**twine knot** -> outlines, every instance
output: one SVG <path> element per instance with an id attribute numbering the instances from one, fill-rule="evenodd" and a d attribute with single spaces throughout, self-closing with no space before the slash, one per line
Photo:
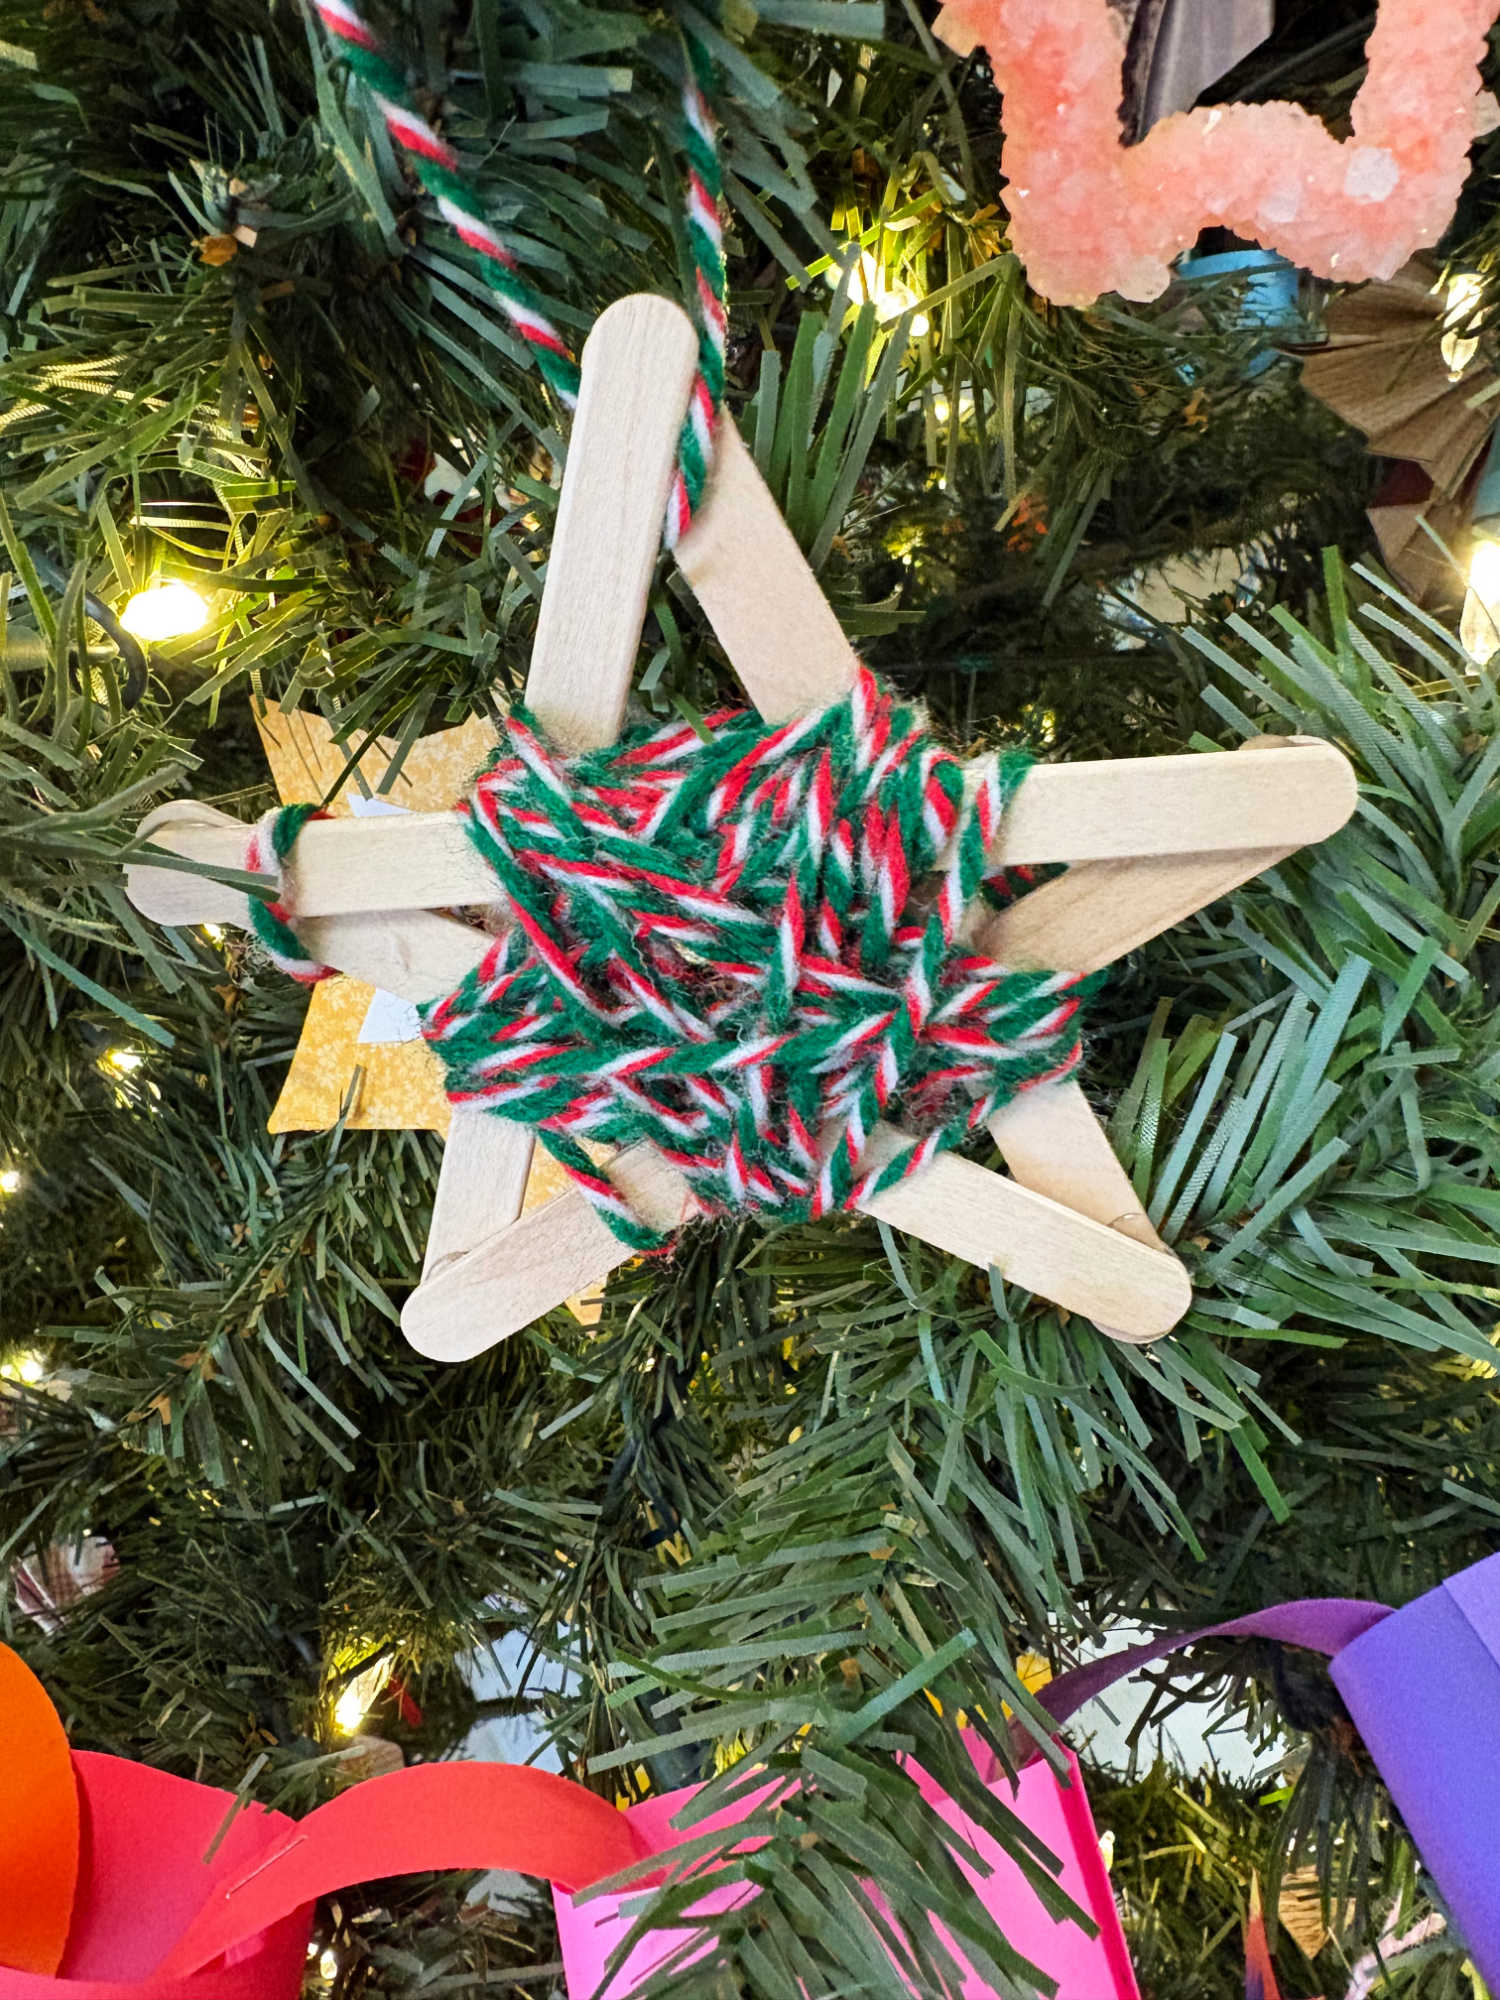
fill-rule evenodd
<path id="1" fill-rule="evenodd" d="M 532 1125 L 623 1241 L 644 1250 L 662 1243 L 594 1164 L 585 1142 L 618 1147 L 649 1140 L 680 1170 L 710 1213 L 757 1209 L 790 1221 L 852 1206 L 921 1169 L 1025 1087 L 1066 1074 L 1080 1061 L 1078 1006 L 1092 982 L 1071 974 L 1011 970 L 963 945 L 964 908 L 987 880 L 986 852 L 1029 761 L 1016 751 L 980 763 L 969 786 L 959 760 L 932 742 L 922 712 L 895 700 L 863 669 L 848 699 L 777 727 L 744 710 L 630 734 L 608 748 L 564 759 L 522 709 L 462 810 L 513 922 L 459 989 L 425 1011 L 424 1033 L 444 1065 L 450 1099 Z M 894 1146 L 875 1129 L 890 1109 L 904 1129 Z"/>

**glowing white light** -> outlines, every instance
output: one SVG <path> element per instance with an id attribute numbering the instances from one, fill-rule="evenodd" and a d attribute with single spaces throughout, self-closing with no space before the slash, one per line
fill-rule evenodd
<path id="1" fill-rule="evenodd" d="M 1470 556 L 1467 594 L 1460 627 L 1461 643 L 1476 667 L 1485 665 L 1500 648 L 1500 541 L 1482 535 L 1474 543 Z"/>
<path id="2" fill-rule="evenodd" d="M 368 1711 L 363 1695 L 357 1684 L 352 1684 L 339 1695 L 334 1706 L 334 1721 L 339 1730 L 346 1735 L 356 1735 Z"/>
<path id="3" fill-rule="evenodd" d="M 196 590 L 182 580 L 167 580 L 132 595 L 119 618 L 125 630 L 140 640 L 150 643 L 161 642 L 189 635 L 201 629 L 208 619 L 208 606 Z"/>
<path id="4" fill-rule="evenodd" d="M 43 1380 L 47 1371 L 45 1357 L 32 1350 L 26 1350 L 13 1355 L 0 1365 L 0 1377 L 30 1386 L 34 1386 Z"/>
<path id="5" fill-rule="evenodd" d="M 386 1656 L 365 1669 L 348 1682 L 336 1698 L 333 1708 L 333 1722 L 342 1735 L 352 1736 L 358 1733 L 391 1676 L 394 1662 Z"/>
<path id="6" fill-rule="evenodd" d="M 102 1059 L 103 1066 L 123 1075 L 132 1073 L 140 1068 L 144 1059 L 139 1051 L 126 1047 L 117 1047 L 108 1051 Z"/>
<path id="7" fill-rule="evenodd" d="M 870 250 L 862 249 L 849 277 L 848 293 L 851 298 L 871 303 L 882 321 L 896 318 L 917 304 L 917 294 L 899 279 L 888 280 Z M 930 331 L 930 321 L 925 313 L 917 312 L 911 320 L 909 329 L 912 339 L 922 338 Z M 835 265 L 826 272 L 825 277 L 831 288 L 837 289 L 843 272 Z"/>
<path id="8" fill-rule="evenodd" d="M 23 1179 L 20 1170 L 15 1168 L 0 1169 L 0 1195 L 11 1196 L 19 1192 Z"/>
<path id="9" fill-rule="evenodd" d="M 339 1971 L 339 1961 L 333 1950 L 325 1948 L 321 1953 L 318 1963 L 318 1970 L 321 1977 L 330 1983 L 335 1980 Z"/>
<path id="10" fill-rule="evenodd" d="M 1448 284 L 1443 324 L 1446 330 L 1440 342 L 1442 358 L 1448 369 L 1450 379 L 1456 381 L 1464 374 L 1478 350 L 1478 337 L 1463 331 L 1483 296 L 1483 282 L 1476 273 L 1458 273 L 1451 278 Z"/>
<path id="11" fill-rule="evenodd" d="M 934 422 L 940 426 L 947 426 L 954 417 L 954 411 L 946 395 L 939 393 L 933 396 L 931 405 Z M 974 405 L 971 392 L 965 390 L 960 392 L 957 408 L 957 421 L 961 424 L 973 415 Z"/>

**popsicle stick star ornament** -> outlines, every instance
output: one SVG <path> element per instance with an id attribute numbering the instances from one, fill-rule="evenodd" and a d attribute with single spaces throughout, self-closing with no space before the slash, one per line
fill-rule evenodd
<path id="1" fill-rule="evenodd" d="M 675 556 L 755 708 L 694 729 L 635 732 L 615 751 L 673 468 L 673 444 L 694 372 L 695 334 L 682 312 L 659 298 L 614 306 L 591 335 L 528 688 L 528 709 L 465 813 L 305 825 L 288 856 L 279 889 L 302 952 L 423 1002 L 434 1047 L 455 1019 L 484 1022 L 448 1076 L 490 1079 L 454 1117 L 424 1275 L 402 1317 L 420 1352 L 459 1360 L 516 1331 L 734 1190 L 772 1215 L 849 1205 L 1137 1342 L 1166 1333 L 1191 1302 L 1186 1270 L 1160 1243 L 1076 1082 L 1072 997 L 1089 974 L 1347 819 L 1356 798 L 1351 768 L 1331 744 L 1280 740 L 1244 753 L 1036 767 L 1023 777 L 990 759 L 962 768 L 914 714 L 869 682 L 732 423 L 721 426 L 709 486 Z M 200 877 L 136 864 L 128 888 L 141 911 L 164 922 L 244 921 L 244 901 Z M 142 831 L 195 862 L 241 866 L 251 830 L 189 804 L 162 809 Z M 533 1136 L 486 1107 L 529 1104 L 575 1172 L 564 1193 L 521 1216 Z M 995 871 L 1056 861 L 1068 872 L 998 910 L 974 892 Z M 986 1126 L 1011 1170 L 1001 1175 L 944 1147 Z M 499 902 L 512 922 L 499 941 L 440 911 Z M 794 1031 L 807 1075 L 758 1087 L 775 1070 L 780 1034 Z M 771 849 L 799 857 L 769 910 Z M 576 937 L 551 929 L 559 904 L 583 911 Z M 786 1134 L 785 1158 L 757 1143 L 760 1119 Z"/>

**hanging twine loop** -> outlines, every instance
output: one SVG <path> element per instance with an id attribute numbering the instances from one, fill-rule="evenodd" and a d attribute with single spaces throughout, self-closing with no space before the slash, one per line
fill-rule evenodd
<path id="1" fill-rule="evenodd" d="M 514 328 L 530 349 L 540 374 L 566 409 L 577 404 L 581 372 L 576 359 L 511 250 L 487 218 L 483 199 L 465 172 L 459 156 L 417 107 L 404 72 L 350 0 L 313 0 L 320 20 L 353 73 L 365 83 L 395 145 L 404 153 L 441 214 L 479 258 L 483 274 Z M 715 78 L 711 58 L 699 39 L 683 33 L 682 138 L 686 232 L 694 267 L 692 309 L 699 336 L 699 359 L 681 435 L 664 528 L 665 545 L 673 549 L 699 509 L 712 461 L 714 435 L 724 401 L 727 323 L 727 277 L 719 209 L 722 187 L 716 123 L 711 109 Z"/>
<path id="2" fill-rule="evenodd" d="M 984 763 L 968 798 L 962 764 L 931 741 L 919 710 L 896 702 L 863 670 L 848 700 L 776 728 L 743 710 L 711 716 L 707 738 L 685 724 L 630 734 L 609 748 L 564 760 L 521 710 L 466 807 L 470 833 L 514 922 L 457 991 L 425 1012 L 424 1033 L 444 1065 L 450 1099 L 532 1125 L 623 1241 L 642 1251 L 663 1243 L 593 1163 L 584 1141 L 618 1147 L 649 1140 L 679 1169 L 711 1214 L 756 1210 L 790 1221 L 853 1206 L 925 1167 L 1023 1089 L 1067 1074 L 1080 1060 L 1078 1008 L 1093 981 L 1056 973 L 1014 971 L 965 948 L 960 935 L 965 907 L 987 879 L 986 852 L 1027 764 L 1017 753 Z M 908 1135 L 894 1144 L 875 1129 L 889 1111 Z"/>

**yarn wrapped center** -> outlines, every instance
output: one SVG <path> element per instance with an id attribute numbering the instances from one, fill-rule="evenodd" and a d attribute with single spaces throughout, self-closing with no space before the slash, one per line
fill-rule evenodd
<path id="1" fill-rule="evenodd" d="M 964 909 L 992 875 L 986 856 L 1029 761 L 1015 751 L 965 767 L 932 739 L 921 710 L 898 701 L 862 670 L 847 700 L 778 726 L 744 710 L 628 734 L 608 748 L 567 759 L 521 709 L 462 810 L 512 922 L 460 988 L 425 1011 L 424 1034 L 444 1065 L 449 1098 L 532 1126 L 625 1242 L 644 1250 L 661 1242 L 596 1165 L 590 1147 L 654 1143 L 712 1214 L 754 1209 L 791 1221 L 858 1204 L 960 1142 L 1021 1089 L 1064 1075 L 1080 1061 L 1079 1005 L 1092 982 L 1070 974 L 1010 969 L 964 945 Z"/>

